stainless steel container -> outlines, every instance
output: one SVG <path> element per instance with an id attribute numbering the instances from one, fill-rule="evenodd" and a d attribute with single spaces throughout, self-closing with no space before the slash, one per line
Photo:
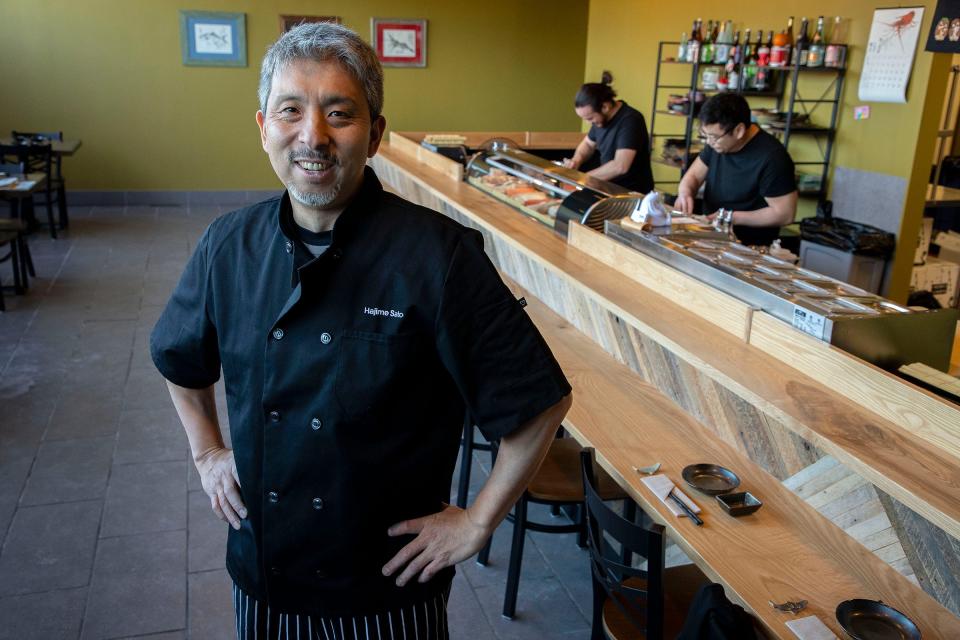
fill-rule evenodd
<path id="1" fill-rule="evenodd" d="M 889 371 L 896 372 L 901 365 L 920 362 L 943 371 L 948 371 L 958 315 L 957 309 L 925 310 L 919 311 L 910 309 L 843 282 L 796 266 L 714 234 L 678 231 L 670 228 L 648 232 L 628 229 L 617 223 L 606 223 L 605 234 L 672 267 L 789 323 L 802 331 Z"/>

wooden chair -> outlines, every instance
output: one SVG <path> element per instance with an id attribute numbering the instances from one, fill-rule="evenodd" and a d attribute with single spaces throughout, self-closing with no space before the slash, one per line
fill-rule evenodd
<path id="1" fill-rule="evenodd" d="M 51 146 L 48 140 L 46 143 L 19 144 L 13 145 L 0 145 L 0 162 L 12 160 L 25 166 L 24 173 L 42 173 L 45 180 L 42 191 L 35 192 L 34 197 L 35 204 L 38 195 L 42 197 L 42 203 L 46 209 L 51 238 L 57 238 L 57 228 L 54 221 L 53 206 L 54 198 L 53 193 L 54 183 Z"/>
<path id="2" fill-rule="evenodd" d="M 68 229 L 69 221 L 66 197 L 65 180 L 62 173 L 62 156 L 54 154 L 52 160 L 52 189 L 56 190 L 60 229 Z M 48 141 L 46 142 L 63 141 L 63 131 L 49 132 L 25 132 L 11 131 L 11 137 L 15 140 L 27 140 L 37 142 Z"/>
<path id="3" fill-rule="evenodd" d="M 0 247 L 4 246 L 8 247 L 8 251 L 6 255 L 0 256 L 0 263 L 10 261 L 13 267 L 13 289 L 16 294 L 20 294 L 24 292 L 23 285 L 21 279 L 21 261 L 19 255 L 19 233 L 15 231 L 4 231 L 0 230 Z M 0 311 L 6 311 L 3 292 L 4 286 L 0 285 Z"/>
<path id="4" fill-rule="evenodd" d="M 576 533 L 578 546 L 586 547 L 586 531 L 583 513 L 584 495 L 579 462 L 580 445 L 571 438 L 560 437 L 554 440 L 539 470 L 517 502 L 509 519 L 513 522 L 513 533 L 502 615 L 511 620 L 515 614 L 526 532 L 530 530 L 545 533 Z M 528 516 L 528 507 L 530 503 L 549 505 L 557 513 L 556 508 L 567 508 L 572 512 L 574 523 L 547 524 L 530 520 Z M 622 489 L 605 473 L 600 473 L 599 492 L 608 500 L 622 499 L 626 496 Z M 491 542 L 478 555 L 477 563 L 487 565 Z"/>
<path id="5" fill-rule="evenodd" d="M 629 514 L 621 515 L 604 502 L 602 482 L 598 481 L 593 461 L 593 449 L 585 449 L 580 453 L 593 590 L 592 640 L 614 640 L 642 638 L 648 640 L 676 637 L 682 628 L 689 606 L 700 587 L 709 581 L 695 565 L 686 565 L 665 569 L 665 529 L 640 511 L 640 524 Z M 645 560 L 644 569 L 639 568 L 638 558 Z"/>

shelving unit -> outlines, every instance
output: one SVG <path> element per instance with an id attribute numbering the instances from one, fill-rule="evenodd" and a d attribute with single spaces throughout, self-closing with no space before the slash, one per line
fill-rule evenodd
<path id="1" fill-rule="evenodd" d="M 763 66 L 757 68 L 767 70 L 772 89 L 762 91 L 744 90 L 740 87 L 735 91 L 746 98 L 775 98 L 777 111 L 786 111 L 787 117 L 783 126 L 763 126 L 764 130 L 779 137 L 789 152 L 791 138 L 796 135 L 814 136 L 820 154 L 817 160 L 794 161 L 797 167 L 818 167 L 821 177 L 819 189 L 799 192 L 801 196 L 822 199 L 826 193 L 827 182 L 845 73 L 845 68 L 792 66 L 775 67 Z M 701 70 L 706 67 L 722 67 L 726 65 L 715 63 L 689 62 L 664 58 L 665 47 L 675 52 L 680 43 L 675 41 L 661 41 L 659 45 L 650 132 L 652 162 L 680 169 L 680 178 L 692 162 L 691 146 L 698 138 L 694 136 L 694 100 L 689 105 L 690 113 L 673 112 L 663 108 L 662 91 L 682 91 L 691 96 L 698 92 L 709 96 L 720 92 L 716 90 L 705 90 L 699 86 Z M 817 98 L 805 98 L 801 90 L 801 77 L 809 74 L 823 75 L 832 74 L 832 79 Z M 667 138 L 683 138 L 684 151 L 681 163 L 673 163 L 660 158 L 661 140 Z M 660 84 L 664 65 L 685 65 L 690 67 L 689 84 Z M 797 109 L 809 119 L 824 105 L 829 105 L 830 113 L 828 126 L 793 124 L 793 115 Z M 683 131 L 663 132 L 664 118 L 684 119 Z M 677 180 L 657 180 L 655 184 L 679 184 L 679 176 Z M 738 64 L 735 69 L 742 79 L 745 65 Z M 661 129 L 656 128 L 659 120 Z"/>

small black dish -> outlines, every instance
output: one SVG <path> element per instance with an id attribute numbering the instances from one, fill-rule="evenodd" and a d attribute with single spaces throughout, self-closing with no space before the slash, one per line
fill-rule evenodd
<path id="1" fill-rule="evenodd" d="M 728 469 L 718 465 L 705 463 L 686 466 L 682 471 L 682 477 L 692 488 L 709 495 L 717 495 L 730 492 L 739 487 L 740 481 L 737 475 Z"/>
<path id="2" fill-rule="evenodd" d="M 840 603 L 836 610 L 837 621 L 846 633 L 854 640 L 921 640 L 921 634 L 915 623 L 903 613 L 880 601 L 861 599 L 852 599 Z"/>
<path id="3" fill-rule="evenodd" d="M 749 492 L 741 492 L 718 495 L 715 497 L 723 509 L 730 515 L 736 517 L 747 515 L 755 512 L 761 507 L 763 503 Z"/>

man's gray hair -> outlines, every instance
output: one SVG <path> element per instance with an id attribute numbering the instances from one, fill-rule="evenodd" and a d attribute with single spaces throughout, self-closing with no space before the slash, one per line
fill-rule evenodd
<path id="1" fill-rule="evenodd" d="M 283 34 L 268 50 L 262 61 L 258 92 L 260 110 L 266 112 L 274 74 L 300 58 L 318 61 L 337 60 L 363 87 L 372 120 L 380 116 L 383 105 L 383 73 L 381 65 L 372 47 L 353 31 L 341 25 L 333 23 L 304 23 Z"/>

